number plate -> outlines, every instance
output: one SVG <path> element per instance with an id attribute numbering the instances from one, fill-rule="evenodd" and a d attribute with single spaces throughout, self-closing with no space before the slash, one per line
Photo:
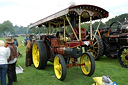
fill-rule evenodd
<path id="1" fill-rule="evenodd" d="M 88 46 L 89 45 L 89 41 L 84 41 L 84 44 Z"/>

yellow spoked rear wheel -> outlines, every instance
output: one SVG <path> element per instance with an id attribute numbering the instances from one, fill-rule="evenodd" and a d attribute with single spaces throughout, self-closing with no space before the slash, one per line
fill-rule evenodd
<path id="1" fill-rule="evenodd" d="M 57 78 L 57 79 L 61 80 L 61 81 L 65 79 L 66 75 L 66 64 L 64 59 L 62 55 L 58 54 L 57 54 L 54 59 L 54 71 Z"/>
<path id="2" fill-rule="evenodd" d="M 95 69 L 95 64 L 94 57 L 88 52 L 84 53 L 83 53 L 80 59 L 80 64 L 82 64 L 81 69 L 83 73 L 84 74 L 88 76 L 90 76 L 94 73 Z"/>
<path id="3" fill-rule="evenodd" d="M 121 66 L 124 67 L 128 68 L 128 47 L 123 47 L 125 48 L 122 48 L 119 52 L 118 60 Z"/>
<path id="4" fill-rule="evenodd" d="M 38 46 L 36 45 L 38 44 L 34 43 L 33 46 L 32 50 L 33 62 L 36 68 L 39 66 L 40 59 Z"/>
<path id="5" fill-rule="evenodd" d="M 93 41 L 92 40 L 92 45 L 88 48 L 90 49 L 87 49 L 88 52 L 92 52 L 91 53 L 96 61 L 97 60 L 98 60 L 102 57 L 104 49 L 103 42 L 101 38 L 97 35 L 95 35 L 95 37 Z"/>

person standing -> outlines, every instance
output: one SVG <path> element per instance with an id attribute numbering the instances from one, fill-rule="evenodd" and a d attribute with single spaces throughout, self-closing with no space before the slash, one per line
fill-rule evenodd
<path id="1" fill-rule="evenodd" d="M 8 61 L 7 61 L 10 55 L 10 49 L 8 48 L 3 47 L 5 46 L 5 44 L 3 40 L 0 40 L 0 85 L 6 85 L 6 77 L 8 65 Z"/>
<path id="2" fill-rule="evenodd" d="M 8 84 L 6 85 L 13 85 L 13 82 L 17 82 L 16 69 L 15 71 L 16 67 L 16 63 L 18 58 L 18 52 L 17 47 L 14 43 L 14 40 L 10 38 L 8 38 L 7 40 L 6 38 L 6 43 L 7 43 L 9 48 L 10 48 L 11 53 L 9 58 L 8 61 L 8 71 L 7 69 L 8 77 Z"/>
<path id="3" fill-rule="evenodd" d="M 17 39 L 14 39 L 14 43 L 18 48 L 18 43 Z"/>
<path id="4" fill-rule="evenodd" d="M 32 44 L 30 40 L 28 38 L 27 42 L 26 51 L 25 50 L 26 54 L 26 60 L 25 65 L 26 67 L 31 66 L 32 62 Z"/>

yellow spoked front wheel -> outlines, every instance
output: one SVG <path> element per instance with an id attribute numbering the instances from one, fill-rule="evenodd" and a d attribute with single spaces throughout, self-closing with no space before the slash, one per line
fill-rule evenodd
<path id="1" fill-rule="evenodd" d="M 128 47 L 123 47 L 119 52 L 118 56 L 118 60 L 121 66 L 127 68 L 128 68 Z"/>
<path id="2" fill-rule="evenodd" d="M 43 41 L 39 40 L 37 41 L 35 41 L 34 45 L 33 43 L 32 51 L 33 63 L 35 67 L 35 68 L 40 69 L 44 69 L 46 67 L 47 63 L 47 50 L 45 44 L 44 45 Z"/>
<path id="3" fill-rule="evenodd" d="M 58 79 L 62 81 L 65 79 L 66 75 L 66 64 L 64 59 L 62 55 L 58 54 L 57 54 L 54 59 L 54 71 L 57 78 Z"/>
<path id="4" fill-rule="evenodd" d="M 86 76 L 90 76 L 94 73 L 95 69 L 95 62 L 94 57 L 88 52 L 84 52 L 86 53 L 83 53 L 80 59 L 81 69 L 84 75 L 85 74 Z"/>

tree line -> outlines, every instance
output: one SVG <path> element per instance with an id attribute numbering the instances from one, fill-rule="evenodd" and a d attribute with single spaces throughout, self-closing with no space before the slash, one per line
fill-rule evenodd
<path id="1" fill-rule="evenodd" d="M 4 22 L 0 24 L 0 36 L 3 35 L 5 35 L 5 33 L 16 34 L 28 34 L 33 33 L 38 34 L 38 29 L 29 29 L 29 27 L 17 26 L 18 25 L 13 26 L 13 23 L 8 20 L 6 21 L 4 21 Z M 104 23 L 102 21 L 100 27 L 98 28 L 106 27 L 104 26 L 109 26 L 112 22 L 117 21 L 121 22 L 122 24 L 124 22 L 125 18 L 128 18 L 128 13 L 124 13 L 126 14 L 122 14 L 118 16 L 114 16 L 116 17 L 110 19 Z M 83 23 L 85 24 L 81 24 L 81 27 L 87 29 L 85 30 L 89 30 L 89 28 L 90 24 L 88 23 Z M 95 21 L 97 22 L 93 23 L 92 28 L 93 26 L 93 30 L 95 30 L 97 27 L 99 22 Z M 47 31 L 48 30 L 44 28 L 47 28 L 43 26 L 41 29 L 41 33 L 46 33 Z"/>
<path id="2" fill-rule="evenodd" d="M 26 29 L 27 31 L 28 27 L 18 26 L 17 25 L 13 26 L 13 23 L 8 20 L 6 21 L 4 21 L 4 22 L 0 24 L 0 36 L 8 34 L 26 34 L 27 33 Z"/>
<path id="3" fill-rule="evenodd" d="M 124 23 L 126 17 L 128 20 L 128 13 L 124 13 L 126 14 L 122 14 L 118 16 L 114 16 L 116 17 L 110 19 L 104 23 L 102 21 L 99 27 L 100 28 L 106 27 L 110 26 L 110 24 L 116 21 L 118 21 L 122 23 Z M 83 24 L 80 26 L 87 29 L 85 30 L 89 30 L 90 24 L 88 23 L 84 24 Z M 99 22 L 96 21 L 96 22 L 92 24 L 93 29 L 94 31 L 97 27 L 99 23 Z M 116 25 L 115 23 L 114 25 Z"/>

